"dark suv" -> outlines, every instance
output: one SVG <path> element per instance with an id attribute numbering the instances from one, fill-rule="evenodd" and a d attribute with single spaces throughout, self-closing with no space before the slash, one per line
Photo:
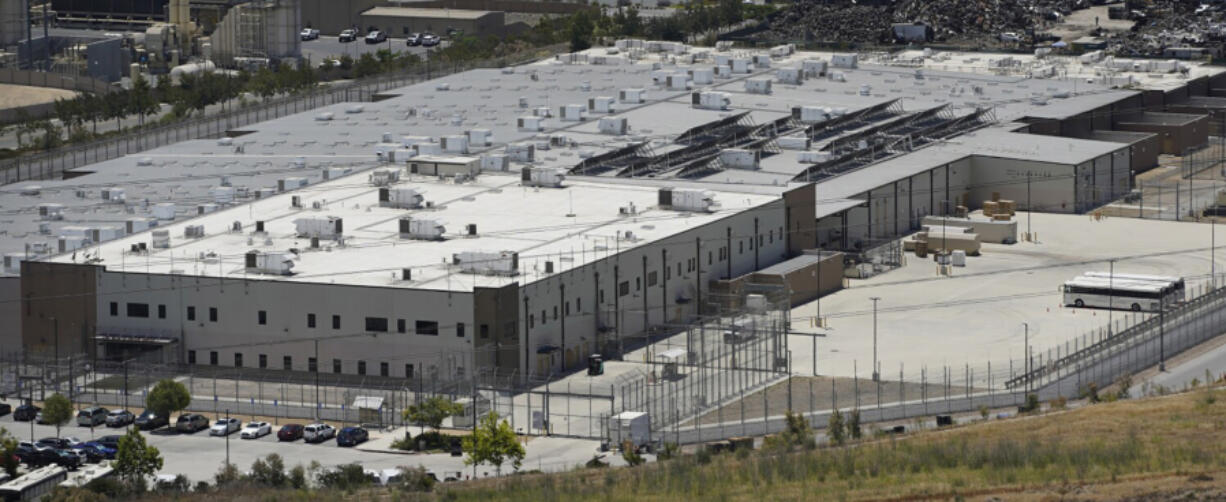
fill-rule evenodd
<path id="1" fill-rule="evenodd" d="M 364 429 L 360 427 L 345 427 L 337 434 L 337 442 L 338 446 L 354 446 L 366 441 L 368 438 L 368 432 Z"/>
<path id="2" fill-rule="evenodd" d="M 202 415 L 196 414 L 184 414 L 179 417 L 176 423 L 176 429 L 180 432 L 192 433 L 209 428 L 209 422 L 207 418 Z"/>
<path id="3" fill-rule="evenodd" d="M 14 421 L 31 421 L 35 419 L 40 409 L 39 407 L 29 404 L 24 404 L 17 407 L 13 414 Z"/>
<path id="4" fill-rule="evenodd" d="M 150 410 L 145 410 L 135 419 L 134 423 L 140 430 L 151 430 L 168 425 L 168 417 L 160 417 Z"/>

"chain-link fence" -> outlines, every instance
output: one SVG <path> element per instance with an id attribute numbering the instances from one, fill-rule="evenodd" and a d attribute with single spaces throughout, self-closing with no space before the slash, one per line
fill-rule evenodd
<path id="1" fill-rule="evenodd" d="M 59 177 L 66 171 L 82 166 L 113 159 L 188 140 L 218 138 L 248 125 L 338 103 L 374 101 L 382 92 L 445 75 L 481 68 L 497 68 L 524 63 L 562 50 L 563 46 L 552 46 L 498 58 L 467 62 L 446 63 L 428 62 L 401 73 L 381 75 L 349 82 L 315 87 L 308 91 L 270 99 L 254 105 L 232 107 L 220 113 L 204 115 L 163 125 L 146 125 L 116 136 L 59 148 L 52 152 L 21 156 L 0 162 L 0 184 Z"/>

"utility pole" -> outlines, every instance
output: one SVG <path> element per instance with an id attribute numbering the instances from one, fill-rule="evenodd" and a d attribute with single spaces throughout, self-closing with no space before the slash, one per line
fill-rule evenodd
<path id="1" fill-rule="evenodd" d="M 226 426 L 227 428 L 225 434 L 226 461 L 226 466 L 229 467 L 230 465 L 230 448 L 229 444 L 230 440 L 230 435 L 228 427 L 228 420 Z M 230 419 L 230 410 L 226 408 L 226 413 L 225 418 Z"/>
<path id="2" fill-rule="evenodd" d="M 1160 349 L 1159 372 L 1165 372 L 1164 334 L 1165 301 L 1162 301 L 1160 305 L 1159 320 L 1159 333 Z"/>
<path id="3" fill-rule="evenodd" d="M 1027 175 L 1027 237 L 1030 242 L 1034 243 L 1034 238 L 1031 227 L 1031 221 L 1033 212 L 1033 208 L 1031 200 L 1031 174 L 1028 170 Z"/>
<path id="4" fill-rule="evenodd" d="M 54 349 L 54 365 L 55 369 L 54 378 L 56 391 L 58 392 L 59 388 L 59 340 L 58 317 L 50 317 L 50 319 L 53 323 Z"/>
<path id="5" fill-rule="evenodd" d="M 1109 318 L 1108 329 L 1108 336 L 1113 335 L 1113 325 L 1112 327 L 1114 304 L 1113 306 L 1114 296 L 1114 287 L 1113 283 L 1114 279 L 1114 265 L 1115 259 L 1113 258 L 1109 260 L 1109 307 L 1108 314 Z"/>
<path id="6" fill-rule="evenodd" d="M 315 390 L 315 413 L 314 415 L 317 422 L 320 418 L 320 396 L 319 373 L 319 365 L 320 365 L 318 348 L 319 344 L 319 339 L 317 338 L 313 340 L 314 346 L 314 350 L 315 366 L 314 370 Z"/>
<path id="7" fill-rule="evenodd" d="M 1024 360 L 1025 389 L 1026 393 L 1030 393 L 1030 382 L 1031 378 L 1030 371 L 1030 364 L 1028 334 L 1028 323 L 1023 322 L 1024 332 L 1024 355 L 1025 361 Z"/>
<path id="8" fill-rule="evenodd" d="M 873 366 L 872 377 L 874 382 L 879 382 L 877 339 L 877 303 L 882 298 L 874 296 L 869 299 L 873 301 Z"/>

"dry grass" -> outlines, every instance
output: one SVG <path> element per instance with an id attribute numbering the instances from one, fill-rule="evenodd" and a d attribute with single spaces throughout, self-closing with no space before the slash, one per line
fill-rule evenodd
<path id="1" fill-rule="evenodd" d="M 421 494 L 375 489 L 349 494 L 332 493 L 333 499 L 366 500 L 598 500 L 623 501 L 722 500 L 856 500 L 975 499 L 1044 500 L 1071 498 L 1082 500 L 1159 500 L 1194 493 L 1221 498 L 1226 479 L 1226 390 L 1200 390 L 1179 395 L 1088 406 L 1076 410 L 921 433 L 912 436 L 860 443 L 847 448 L 789 452 L 741 452 L 715 455 L 699 454 L 635 468 L 588 470 L 556 475 L 534 474 L 437 487 L 433 494 Z M 328 494 L 247 490 L 226 500 L 326 500 Z M 214 500 L 218 493 L 199 500 Z"/>

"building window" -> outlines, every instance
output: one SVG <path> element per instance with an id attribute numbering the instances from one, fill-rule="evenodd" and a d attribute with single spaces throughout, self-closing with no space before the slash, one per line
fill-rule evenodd
<path id="1" fill-rule="evenodd" d="M 308 371 L 312 373 L 318 372 L 318 363 L 316 357 L 308 357 Z"/>
<path id="2" fill-rule="evenodd" d="M 557 321 L 558 317 L 558 308 L 555 304 L 552 309 L 553 316 L 553 320 Z"/>
<path id="3" fill-rule="evenodd" d="M 267 367 L 267 355 L 265 354 L 259 354 L 258 358 L 259 366 L 260 369 L 266 369 Z"/>
<path id="4" fill-rule="evenodd" d="M 629 281 L 624 281 L 619 284 L 618 289 L 618 296 L 625 296 L 629 294 Z"/>
<path id="5" fill-rule="evenodd" d="M 157 314 L 159 319 L 165 319 L 166 317 L 166 306 L 162 304 L 159 304 L 157 310 L 158 314 Z"/>
<path id="6" fill-rule="evenodd" d="M 262 310 L 261 310 L 259 311 L 258 312 L 258 324 L 261 325 L 266 325 L 267 323 L 267 315 L 266 311 Z"/>
<path id="7" fill-rule="evenodd" d="M 461 338 L 465 337 L 465 324 L 463 323 L 457 323 L 456 329 L 457 337 Z"/>
<path id="8" fill-rule="evenodd" d="M 194 350 L 189 350 L 188 353 L 188 363 L 191 364 L 196 364 L 196 351 Z"/>
<path id="9" fill-rule="evenodd" d="M 307 313 L 307 328 L 316 328 L 316 315 L 313 313 Z"/>
<path id="10" fill-rule="evenodd" d="M 214 365 L 214 366 L 218 365 L 218 352 L 214 351 L 210 351 L 210 365 Z"/>
<path id="11" fill-rule="evenodd" d="M 192 321 L 196 320 L 196 308 L 193 306 L 187 306 L 187 320 Z M 111 304 L 114 305 L 114 303 Z"/>
<path id="12" fill-rule="evenodd" d="M 598 303 L 604 303 L 605 301 L 605 296 L 604 291 L 602 288 L 599 292 Z"/>
<path id="13" fill-rule="evenodd" d="M 576 311 L 578 312 L 582 312 L 581 302 L 581 298 L 577 297 L 576 300 Z"/>
<path id="14" fill-rule="evenodd" d="M 338 315 L 333 315 L 332 318 L 332 329 L 337 330 L 341 329 L 341 317 Z"/>
<path id="15" fill-rule="evenodd" d="M 210 307 L 209 310 L 209 321 L 212 322 L 217 322 L 218 318 L 218 309 L 215 307 Z"/>
<path id="16" fill-rule="evenodd" d="M 365 329 L 369 332 L 388 332 L 388 319 L 380 317 L 365 317 Z"/>
<path id="17" fill-rule="evenodd" d="M 390 377 L 389 365 L 387 362 L 380 362 L 380 376 L 385 377 Z"/>
<path id="18" fill-rule="evenodd" d="M 237 367 L 243 367 L 243 354 L 241 353 L 235 353 L 234 356 L 234 366 Z"/>
<path id="19" fill-rule="evenodd" d="M 118 303 L 116 302 L 110 302 L 110 315 L 114 317 L 119 315 L 118 312 Z"/>
<path id="20" fill-rule="evenodd" d="M 712 265 L 713 263 L 713 255 L 712 251 L 708 251 L 708 265 Z"/>
<path id="21" fill-rule="evenodd" d="M 332 363 L 333 367 L 333 372 L 338 374 L 342 372 L 342 361 L 339 359 L 333 359 Z"/>
<path id="22" fill-rule="evenodd" d="M 292 356 L 284 356 L 283 359 L 283 369 L 289 371 L 287 370 L 292 370 Z"/>
<path id="23" fill-rule="evenodd" d="M 534 328 L 535 326 L 535 315 L 530 313 L 529 318 L 529 328 Z"/>
<path id="24" fill-rule="evenodd" d="M 149 318 L 149 305 L 144 303 L 126 303 L 126 312 L 128 317 L 145 318 Z"/>
<path id="25" fill-rule="evenodd" d="M 397 322 L 397 331 L 400 333 L 405 333 L 406 331 L 406 321 L 403 319 L 398 319 Z"/>
<path id="26" fill-rule="evenodd" d="M 649 287 L 654 286 L 658 283 L 658 273 L 655 271 L 649 272 L 646 285 Z"/>
<path id="27" fill-rule="evenodd" d="M 437 321 L 416 321 L 415 326 L 415 333 L 419 335 L 426 335 L 437 336 L 439 328 Z"/>
<path id="28" fill-rule="evenodd" d="M 542 325 L 546 324 L 548 319 L 547 312 L 545 309 L 542 309 L 541 314 Z"/>
<path id="29" fill-rule="evenodd" d="M 405 367 L 405 379 L 409 379 L 413 378 L 414 374 L 414 366 L 411 364 L 406 364 Z"/>
<path id="30" fill-rule="evenodd" d="M 364 361 L 358 361 L 358 374 L 361 375 L 366 375 L 366 362 Z"/>
<path id="31" fill-rule="evenodd" d="M 743 254 L 744 250 L 744 240 L 738 240 L 738 254 Z"/>
<path id="32" fill-rule="evenodd" d="M 640 291 L 642 286 L 642 282 L 641 278 L 637 277 L 635 279 L 635 291 Z"/>
<path id="33" fill-rule="evenodd" d="M 489 339 L 489 324 L 481 324 L 479 327 L 479 335 L 481 339 Z"/>
<path id="34" fill-rule="evenodd" d="M 569 316 L 570 314 L 570 302 L 566 301 L 564 305 L 564 315 Z"/>

